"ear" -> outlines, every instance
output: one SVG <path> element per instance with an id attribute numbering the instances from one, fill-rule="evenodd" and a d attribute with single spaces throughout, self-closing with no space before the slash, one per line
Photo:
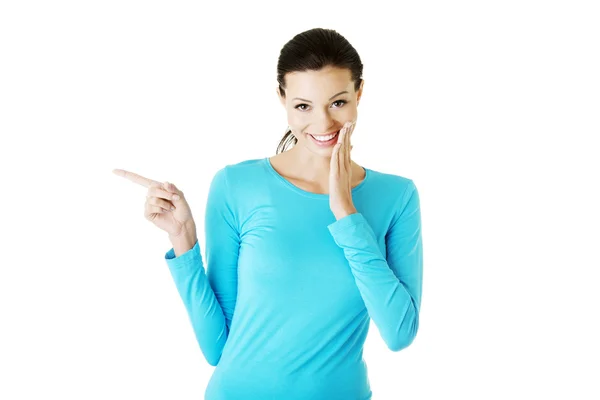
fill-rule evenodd
<path id="1" fill-rule="evenodd" d="M 276 87 L 276 92 L 280 102 L 284 107 L 285 109 L 286 103 L 286 99 L 282 96 L 280 92 L 279 87 Z"/>
<path id="2" fill-rule="evenodd" d="M 364 84 L 364 79 L 362 79 L 359 89 L 357 92 L 357 106 L 359 105 L 360 99 L 361 98 Z"/>

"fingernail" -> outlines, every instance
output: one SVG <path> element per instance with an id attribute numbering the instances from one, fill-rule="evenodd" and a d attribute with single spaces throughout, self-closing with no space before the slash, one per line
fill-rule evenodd
<path id="1" fill-rule="evenodd" d="M 180 196 L 176 194 L 176 195 L 173 196 L 173 200 L 179 200 L 180 198 Z"/>

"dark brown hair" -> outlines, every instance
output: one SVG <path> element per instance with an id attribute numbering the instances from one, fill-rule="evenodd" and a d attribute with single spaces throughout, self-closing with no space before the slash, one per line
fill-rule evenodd
<path id="1" fill-rule="evenodd" d="M 329 66 L 349 69 L 351 73 L 351 78 L 355 85 L 355 91 L 359 90 L 362 79 L 363 65 L 357 52 L 351 44 L 340 34 L 333 29 L 315 28 L 298 34 L 283 46 L 280 52 L 277 67 L 277 79 L 281 96 L 285 98 L 285 74 L 291 72 L 301 72 L 309 70 L 319 70 L 324 67 Z M 290 143 L 296 144 L 297 140 L 288 127 L 276 150 L 276 154 L 285 151 Z"/>

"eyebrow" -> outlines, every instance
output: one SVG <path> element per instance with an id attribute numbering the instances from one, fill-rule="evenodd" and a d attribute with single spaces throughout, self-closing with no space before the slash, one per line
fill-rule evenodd
<path id="1" fill-rule="evenodd" d="M 342 91 L 329 98 L 329 100 L 330 100 L 342 94 L 347 93 L 349 92 L 347 91 Z M 304 101 L 310 103 L 312 103 L 312 101 L 296 97 L 291 100 L 299 100 Z"/>

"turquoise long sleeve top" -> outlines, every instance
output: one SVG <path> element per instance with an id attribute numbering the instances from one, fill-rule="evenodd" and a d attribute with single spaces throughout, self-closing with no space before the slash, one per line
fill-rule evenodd
<path id="1" fill-rule="evenodd" d="M 329 206 L 329 195 L 309 192 L 294 185 L 275 170 L 267 157 L 225 166 L 214 175 L 209 189 L 205 214 L 205 256 L 203 260 L 198 242 L 188 251 L 176 257 L 173 248 L 166 252 L 165 259 L 177 289 L 185 306 L 201 351 L 209 364 L 216 367 L 205 390 L 205 400 L 303 399 L 320 400 L 367 400 L 373 397 L 363 354 L 363 347 L 372 319 L 388 349 L 397 352 L 411 345 L 418 331 L 422 288 L 423 252 L 419 194 L 412 179 L 365 168 L 366 176 L 362 182 L 352 189 L 352 199 L 357 212 L 336 220 Z"/>

